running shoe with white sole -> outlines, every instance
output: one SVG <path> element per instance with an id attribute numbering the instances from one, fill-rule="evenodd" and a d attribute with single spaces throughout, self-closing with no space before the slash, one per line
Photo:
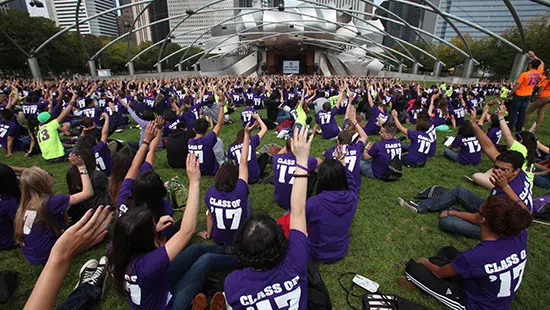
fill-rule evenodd
<path id="1" fill-rule="evenodd" d="M 107 259 L 104 255 L 100 260 L 94 273 L 90 279 L 90 280 L 86 282 L 97 287 L 101 288 L 102 292 L 101 297 L 102 298 L 104 294 L 106 286 L 106 282 L 107 278 L 106 276 L 107 272 L 107 267 L 108 261 Z"/>
<path id="2" fill-rule="evenodd" d="M 96 270 L 98 266 L 98 261 L 94 259 L 92 259 L 88 261 L 81 267 L 79 274 L 79 281 L 75 287 L 74 289 L 75 289 L 81 284 L 87 282 L 89 282 L 96 271 Z"/>
<path id="3" fill-rule="evenodd" d="M 406 200 L 400 197 L 398 197 L 397 201 L 399 204 L 400 205 L 406 208 L 415 213 L 418 213 L 418 204 L 410 200 Z"/>

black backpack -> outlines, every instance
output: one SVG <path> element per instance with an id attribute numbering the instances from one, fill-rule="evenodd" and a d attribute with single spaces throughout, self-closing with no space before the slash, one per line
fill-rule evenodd
<path id="1" fill-rule="evenodd" d="M 18 274 L 14 272 L 10 271 L 0 271 L 0 304 L 4 304 L 8 302 L 12 297 L 17 287 L 18 279 Z"/>
<path id="2" fill-rule="evenodd" d="M 390 162 L 386 171 L 382 177 L 380 178 L 384 181 L 395 181 L 399 179 L 403 174 L 403 170 L 401 161 L 399 157 L 400 156 L 394 156 Z"/>
<path id="3" fill-rule="evenodd" d="M 308 309 L 331 310 L 332 306 L 329 294 L 325 284 L 322 279 L 319 268 L 315 263 L 310 260 L 308 263 L 307 273 L 308 271 L 308 295 L 307 297 Z"/>

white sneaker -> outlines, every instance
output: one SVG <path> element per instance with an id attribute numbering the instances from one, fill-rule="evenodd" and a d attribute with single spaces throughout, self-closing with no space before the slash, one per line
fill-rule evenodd
<path id="1" fill-rule="evenodd" d="M 102 291 L 101 298 L 103 297 L 106 286 L 106 281 L 107 279 L 106 274 L 108 261 L 106 257 L 105 256 L 100 259 L 100 260 L 94 273 L 93 274 L 87 281 L 83 281 L 83 282 L 88 283 L 97 287 L 101 288 Z"/>
<path id="2" fill-rule="evenodd" d="M 81 267 L 79 274 L 79 281 L 75 287 L 74 289 L 75 289 L 81 284 L 90 281 L 98 266 L 98 261 L 94 259 L 92 259 L 88 261 Z"/>

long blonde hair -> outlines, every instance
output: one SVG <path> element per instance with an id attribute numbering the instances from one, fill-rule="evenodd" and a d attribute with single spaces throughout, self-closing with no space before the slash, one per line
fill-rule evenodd
<path id="1" fill-rule="evenodd" d="M 47 213 L 44 207 L 44 202 L 53 194 L 52 189 L 48 181 L 47 172 L 40 168 L 35 166 L 24 170 L 23 171 L 20 178 L 21 198 L 14 222 L 15 230 L 15 240 L 20 244 L 24 245 L 23 234 L 25 219 L 25 215 L 28 210 L 33 210 L 38 213 L 34 223 L 42 222 L 55 231 L 58 236 L 60 234 L 60 230 L 55 224 L 55 219 Z"/>

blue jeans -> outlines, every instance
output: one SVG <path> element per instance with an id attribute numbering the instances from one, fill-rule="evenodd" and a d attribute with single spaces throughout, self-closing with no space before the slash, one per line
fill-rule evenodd
<path id="1" fill-rule="evenodd" d="M 278 123 L 282 123 L 283 121 L 291 119 L 291 118 L 290 114 L 282 110 L 279 110 L 277 116 L 276 122 Z"/>
<path id="2" fill-rule="evenodd" d="M 458 203 L 468 212 L 477 212 L 485 200 L 481 197 L 467 189 L 463 187 L 457 187 L 446 192 L 439 196 L 424 200 L 418 203 L 418 213 L 427 213 L 431 211 L 439 211 L 449 209 Z M 467 237 L 480 238 L 481 231 L 479 226 L 454 216 L 448 216 L 441 219 L 439 223 L 440 229 L 447 232 L 466 235 Z"/>
<path id="3" fill-rule="evenodd" d="M 509 112 L 509 128 L 518 132 L 522 130 L 525 120 L 526 111 L 532 96 L 515 96 L 510 103 Z"/>
<path id="4" fill-rule="evenodd" d="M 535 175 L 534 178 L 534 182 L 535 186 L 540 187 L 546 189 L 550 189 L 550 177 L 547 175 Z"/>
<path id="5" fill-rule="evenodd" d="M 102 294 L 102 289 L 96 286 L 92 285 L 88 283 L 83 283 L 76 288 L 67 298 L 65 302 L 58 307 L 57 310 L 83 310 L 92 309 L 93 306 L 99 302 Z"/>
<path id="6" fill-rule="evenodd" d="M 216 272 L 235 269 L 237 266 L 237 257 L 233 255 L 228 255 L 222 254 L 223 247 L 214 245 L 200 244 L 193 244 L 180 253 L 171 264 L 170 279 L 172 289 L 174 309 L 191 309 L 191 304 L 193 299 L 202 289 L 207 276 L 211 272 Z"/>
<path id="7" fill-rule="evenodd" d="M 454 161 L 457 162 L 457 161 L 459 154 L 459 153 L 452 150 L 448 148 L 445 148 L 444 151 L 444 155 L 445 157 Z"/>
<path id="8" fill-rule="evenodd" d="M 360 171 L 361 175 L 374 179 L 376 179 L 372 171 L 372 160 L 361 160 L 360 163 Z"/>

